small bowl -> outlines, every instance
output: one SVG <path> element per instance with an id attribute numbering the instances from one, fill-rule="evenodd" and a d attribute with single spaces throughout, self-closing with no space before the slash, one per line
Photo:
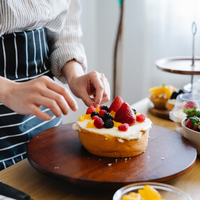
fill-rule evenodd
<path id="1" fill-rule="evenodd" d="M 141 189 L 145 186 L 143 185 L 148 185 L 152 187 L 158 191 L 163 199 L 166 200 L 192 200 L 192 199 L 189 195 L 177 188 L 167 184 L 162 183 L 150 182 L 141 182 L 139 183 L 134 183 L 121 188 L 118 190 L 117 190 L 113 196 L 113 200 L 122 200 L 122 196 L 131 192 L 138 192 L 138 189 Z"/>
<path id="2" fill-rule="evenodd" d="M 190 141 L 192 142 L 194 146 L 197 150 L 197 154 L 199 154 L 200 156 L 200 132 L 190 129 L 187 127 L 185 125 L 186 117 L 184 120 L 183 118 L 181 125 L 182 123 L 182 135 Z"/>

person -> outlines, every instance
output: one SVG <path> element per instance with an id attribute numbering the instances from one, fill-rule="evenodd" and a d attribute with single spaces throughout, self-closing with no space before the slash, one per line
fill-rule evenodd
<path id="1" fill-rule="evenodd" d="M 61 118 L 62 114 L 67 115 L 70 109 L 74 111 L 78 109 L 76 101 L 68 90 L 53 80 L 55 77 L 63 83 L 68 83 L 71 92 L 77 97 L 82 99 L 86 106 L 97 106 L 110 100 L 110 90 L 109 83 L 104 74 L 93 71 L 86 74 L 87 62 L 84 49 L 80 41 L 82 33 L 79 20 L 81 12 L 81 6 L 79 0 L 53 0 L 49 1 L 41 0 L 10 0 L 2 0 L 0 3 L 0 103 L 0 168 L 1 170 L 18 162 L 26 157 L 26 146 L 32 137 L 44 130 L 48 128 L 60 125 L 62 123 Z"/>

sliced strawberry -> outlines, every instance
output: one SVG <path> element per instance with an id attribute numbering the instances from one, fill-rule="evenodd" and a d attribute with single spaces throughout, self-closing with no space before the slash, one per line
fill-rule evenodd
<path id="1" fill-rule="evenodd" d="M 121 106 L 123 102 L 124 102 L 120 96 L 117 96 L 113 101 L 109 108 L 109 112 L 113 111 L 112 110 L 116 112 L 117 112 L 117 111 Z"/>
<path id="2" fill-rule="evenodd" d="M 133 111 L 130 106 L 127 102 L 124 102 L 121 106 L 117 111 L 115 117 L 115 121 L 117 122 L 121 122 L 122 124 L 125 123 L 129 124 L 130 126 L 134 125 L 136 121 L 136 117 Z"/>
<path id="3" fill-rule="evenodd" d="M 90 108 L 89 106 L 86 112 L 86 114 L 90 114 L 95 111 L 97 110 L 95 108 L 91 106 Z"/>
<path id="4" fill-rule="evenodd" d="M 187 119 L 186 124 L 185 122 L 185 126 L 191 129 L 193 126 L 193 124 L 190 119 Z"/>

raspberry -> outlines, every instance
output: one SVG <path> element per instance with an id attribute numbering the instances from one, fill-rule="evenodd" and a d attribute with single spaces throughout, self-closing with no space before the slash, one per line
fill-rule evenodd
<path id="1" fill-rule="evenodd" d="M 99 113 L 99 117 L 101 117 L 108 111 L 102 110 L 100 110 Z"/>
<path id="2" fill-rule="evenodd" d="M 104 124 L 103 120 L 99 117 L 95 119 L 94 122 L 95 127 L 99 129 L 103 128 Z"/>
<path id="3" fill-rule="evenodd" d="M 90 114 L 94 111 L 95 111 L 97 110 L 93 107 L 88 107 L 87 112 L 86 110 L 86 114 Z"/>
<path id="4" fill-rule="evenodd" d="M 136 121 L 136 117 L 128 103 L 124 102 L 121 106 L 116 113 L 115 117 L 115 121 L 117 122 L 121 122 L 122 124 L 126 123 L 130 125 L 128 126 L 130 126 L 134 125 Z"/>
<path id="5" fill-rule="evenodd" d="M 193 124 L 190 119 L 187 119 L 186 123 L 185 124 L 186 127 L 191 128 L 193 127 Z"/>
<path id="6" fill-rule="evenodd" d="M 95 115 L 92 117 L 92 121 L 93 120 L 97 118 L 99 118 L 99 116 Z"/>
<path id="7" fill-rule="evenodd" d="M 109 110 L 108 106 L 103 106 L 99 109 L 103 110 L 107 110 L 105 111 L 109 112 Z"/>
<path id="8" fill-rule="evenodd" d="M 124 131 L 124 132 L 128 130 L 129 126 L 129 124 L 125 123 L 119 126 L 118 127 L 119 132 L 120 131 Z"/>
<path id="9" fill-rule="evenodd" d="M 146 118 L 147 117 L 143 114 L 138 114 L 136 117 L 136 121 L 139 122 L 144 122 Z"/>
<path id="10" fill-rule="evenodd" d="M 101 117 L 104 122 L 109 119 L 113 120 L 113 116 L 111 115 L 109 115 L 111 114 L 106 112 L 102 117 L 101 115 Z"/>
<path id="11" fill-rule="evenodd" d="M 114 122 L 110 119 L 107 119 L 104 123 L 104 128 L 112 128 L 114 126 Z"/>
<path id="12" fill-rule="evenodd" d="M 99 116 L 98 112 L 94 111 L 91 113 L 91 117 L 95 116 L 95 115 Z"/>
<path id="13" fill-rule="evenodd" d="M 113 101 L 109 108 L 109 112 L 113 111 L 112 110 L 116 112 L 117 112 L 117 111 L 121 106 L 124 101 L 123 101 L 121 97 L 117 96 Z"/>

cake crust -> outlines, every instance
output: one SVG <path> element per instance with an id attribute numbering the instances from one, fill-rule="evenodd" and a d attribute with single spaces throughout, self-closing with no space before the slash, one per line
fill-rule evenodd
<path id="1" fill-rule="evenodd" d="M 142 134 L 140 139 L 133 139 L 129 140 L 116 137 L 105 134 L 100 134 L 93 132 L 87 130 L 82 128 L 79 126 L 78 132 L 79 138 L 83 146 L 92 154 L 97 156 L 108 157 L 117 157 L 115 158 L 122 157 L 120 158 L 127 157 L 132 157 L 140 154 L 144 152 L 146 148 L 148 143 L 148 139 L 149 131 L 142 131 L 141 130 Z"/>

